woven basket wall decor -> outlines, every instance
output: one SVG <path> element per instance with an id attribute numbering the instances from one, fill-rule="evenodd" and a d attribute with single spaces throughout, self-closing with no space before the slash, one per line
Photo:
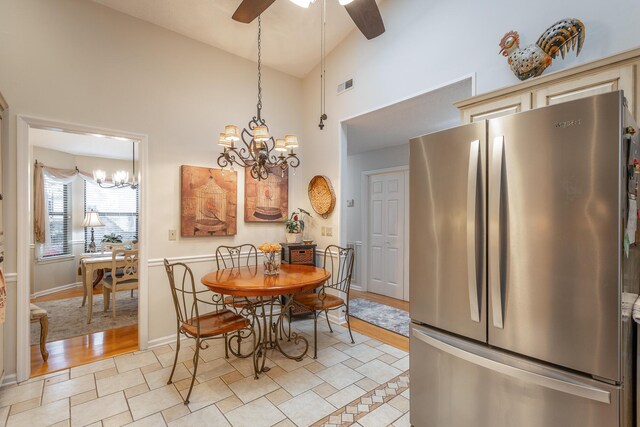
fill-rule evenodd
<path id="1" fill-rule="evenodd" d="M 336 196 L 330 181 L 328 177 L 319 175 L 312 177 L 308 187 L 308 195 L 313 209 L 324 218 L 328 217 L 330 213 L 334 210 L 336 202 Z"/>

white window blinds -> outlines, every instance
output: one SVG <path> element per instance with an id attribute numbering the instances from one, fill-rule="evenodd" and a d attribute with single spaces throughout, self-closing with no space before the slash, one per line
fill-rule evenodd
<path id="1" fill-rule="evenodd" d="M 84 211 L 87 212 L 92 209 L 98 212 L 100 219 L 105 226 L 95 228 L 95 242 L 99 251 L 104 235 L 114 234 L 121 237 L 123 241 L 129 241 L 136 240 L 138 235 L 138 201 L 139 193 L 138 188 L 134 190 L 128 187 L 124 188 L 114 188 L 108 189 L 102 188 L 91 182 L 85 182 L 85 196 Z M 91 240 L 91 228 L 85 229 L 85 252 L 88 251 L 88 246 Z"/>
<path id="2" fill-rule="evenodd" d="M 49 217 L 49 234 L 50 238 L 42 247 L 41 257 L 44 258 L 67 255 L 71 255 L 71 185 L 59 183 L 45 175 L 44 180 L 44 188 Z"/>

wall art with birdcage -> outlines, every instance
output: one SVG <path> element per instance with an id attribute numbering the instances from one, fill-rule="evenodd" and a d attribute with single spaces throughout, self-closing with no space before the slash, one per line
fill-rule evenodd
<path id="1" fill-rule="evenodd" d="M 245 222 L 282 222 L 288 217 L 288 171 L 275 166 L 275 168 L 271 169 L 267 179 L 258 181 L 250 176 L 250 168 L 245 168 L 245 206 L 244 210 Z"/>
<path id="2" fill-rule="evenodd" d="M 181 236 L 186 237 L 227 236 L 237 234 L 237 173 L 204 167 L 189 166 L 183 165 L 181 169 Z"/>

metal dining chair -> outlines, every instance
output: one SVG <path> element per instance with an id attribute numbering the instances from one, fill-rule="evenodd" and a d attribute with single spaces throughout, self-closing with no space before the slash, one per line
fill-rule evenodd
<path id="1" fill-rule="evenodd" d="M 216 250 L 216 264 L 218 270 L 232 268 L 246 267 L 252 265 L 257 265 L 258 261 L 257 254 L 257 248 L 251 244 L 243 244 L 236 246 L 219 246 Z M 235 298 L 231 296 L 224 297 L 224 303 L 236 308 L 241 309 L 246 306 L 246 298 Z M 249 298 L 253 303 L 257 303 L 257 298 Z"/>
<path id="2" fill-rule="evenodd" d="M 218 270 L 232 268 L 236 268 L 252 266 L 258 266 L 257 248 L 251 244 L 243 244 L 235 246 L 219 246 L 216 250 L 216 265 Z M 250 302 L 254 308 L 263 305 L 258 297 L 240 297 L 226 296 L 223 300 L 225 306 L 231 306 L 236 312 L 245 316 L 252 316 L 252 312 L 248 306 Z M 236 341 L 236 350 L 232 349 L 233 356 L 244 358 L 251 356 L 252 352 L 242 354 L 241 349 L 242 341 L 246 339 L 240 332 L 229 339 Z"/>
<path id="3" fill-rule="evenodd" d="M 176 367 L 181 343 L 181 335 L 195 339 L 196 343 L 193 359 L 193 374 L 189 390 L 184 400 L 184 404 L 188 404 L 197 374 L 199 352 L 209 347 L 208 340 L 215 339 L 225 339 L 225 357 L 228 358 L 227 339 L 227 334 L 251 328 L 251 323 L 247 318 L 224 307 L 214 293 L 208 290 L 197 290 L 191 269 L 184 263 L 171 263 L 165 258 L 164 263 L 170 286 L 177 320 L 177 337 L 174 364 L 167 384 L 171 384 Z M 254 348 L 255 346 L 255 333 L 254 335 Z"/>
<path id="4" fill-rule="evenodd" d="M 352 343 L 355 343 L 350 326 L 349 307 L 349 295 L 354 263 L 354 248 L 345 248 L 334 245 L 330 245 L 324 250 L 323 266 L 331 275 L 329 279 L 323 284 L 319 292 L 314 293 L 298 294 L 293 297 L 294 303 L 313 311 L 314 321 L 314 359 L 317 359 L 317 320 L 320 313 L 324 311 L 330 331 L 333 332 L 328 316 L 328 311 L 339 309 L 345 306 L 345 315 L 348 328 Z M 330 289 L 345 294 L 345 299 L 332 293 L 326 293 Z"/>

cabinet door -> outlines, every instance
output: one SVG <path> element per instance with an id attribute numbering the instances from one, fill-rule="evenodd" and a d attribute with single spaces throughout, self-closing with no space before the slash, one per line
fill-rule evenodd
<path id="1" fill-rule="evenodd" d="M 560 82 L 535 90 L 533 94 L 534 102 L 534 108 L 538 108 L 587 97 L 619 90 L 623 90 L 627 99 L 628 107 L 630 111 L 634 112 L 634 104 L 635 100 L 634 89 L 634 81 L 635 65 L 632 64 L 624 66 L 610 69 Z"/>
<path id="2" fill-rule="evenodd" d="M 504 97 L 497 100 L 485 103 L 462 110 L 462 118 L 463 124 L 473 123 L 504 116 L 528 110 L 532 108 L 530 91 L 525 93 L 517 94 Z"/>

